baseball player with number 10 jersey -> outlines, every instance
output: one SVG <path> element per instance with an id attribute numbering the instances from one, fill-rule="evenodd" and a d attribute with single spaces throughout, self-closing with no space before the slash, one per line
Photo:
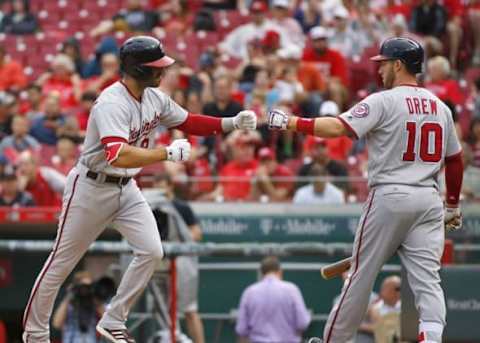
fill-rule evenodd
<path id="1" fill-rule="evenodd" d="M 332 309 L 324 330 L 324 343 L 345 343 L 352 338 L 364 316 L 374 282 L 384 263 L 397 251 L 407 272 L 408 281 L 415 297 L 415 303 L 420 317 L 418 342 L 441 343 L 445 323 L 445 304 L 439 276 L 440 260 L 443 252 L 445 229 L 453 230 L 461 227 L 461 217 L 459 199 L 463 173 L 461 146 L 457 138 L 451 112 L 447 106 L 428 90 L 418 86 L 415 75 L 421 72 L 424 57 L 423 48 L 416 42 L 407 38 L 390 38 L 382 44 L 379 55 L 371 59 L 380 63 L 379 71 L 386 91 L 372 94 L 348 111 L 335 118 L 306 119 L 290 116 L 279 110 L 269 112 L 269 128 L 296 131 L 327 138 L 348 135 L 358 138 L 365 137 L 368 151 L 368 181 L 370 192 L 355 236 L 351 268 L 344 284 L 338 304 Z M 447 195 L 445 209 L 438 189 L 437 176 L 445 164 Z"/>
<path id="2" fill-rule="evenodd" d="M 139 36 L 127 40 L 120 49 L 120 59 L 123 79 L 102 91 L 92 108 L 88 123 L 84 149 L 77 164 L 69 174 L 63 198 L 63 205 L 56 240 L 52 251 L 34 285 L 24 313 L 24 343 L 50 343 L 49 320 L 55 299 L 61 285 L 92 243 L 109 224 L 117 229 L 126 239 L 133 250 L 135 257 L 126 271 L 112 300 L 97 327 L 97 332 L 110 343 L 129 343 L 134 342 L 125 325 L 129 310 L 141 294 L 150 279 L 158 260 L 164 256 L 155 219 L 149 206 L 132 178 L 146 165 L 166 160 L 177 162 L 188 161 L 190 154 L 190 145 L 186 139 L 175 140 L 167 147 L 154 147 L 154 135 L 157 127 L 176 128 L 192 135 L 207 135 L 239 129 L 252 130 L 256 128 L 256 115 L 250 111 L 242 111 L 232 118 L 216 118 L 187 112 L 157 88 L 167 67 L 175 61 L 166 55 L 160 42 L 153 37 Z"/>

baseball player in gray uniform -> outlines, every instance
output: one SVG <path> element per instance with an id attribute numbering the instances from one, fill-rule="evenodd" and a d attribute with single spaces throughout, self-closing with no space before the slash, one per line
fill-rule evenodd
<path id="1" fill-rule="evenodd" d="M 445 230 L 454 230 L 461 227 L 461 213 L 459 207 L 459 195 L 462 182 L 463 168 L 461 156 L 461 146 L 457 138 L 451 113 L 447 106 L 428 90 L 418 86 L 415 75 L 421 72 L 424 57 L 423 48 L 415 41 L 405 38 L 390 38 L 382 44 L 379 55 L 371 59 L 380 63 L 379 72 L 386 90 L 369 96 L 348 111 L 335 118 L 304 119 L 288 115 L 275 109 L 269 113 L 269 128 L 296 131 L 327 138 L 348 135 L 358 138 L 365 137 L 368 151 L 368 181 L 370 192 L 355 236 L 352 258 L 352 264 L 342 290 L 340 300 L 330 313 L 324 332 L 324 343 L 343 343 L 352 338 L 365 313 L 375 279 L 382 266 L 394 253 L 398 253 L 406 270 L 420 318 L 418 341 L 426 343 L 441 342 L 445 323 L 445 304 L 438 271 L 443 250 Z M 445 208 L 438 190 L 437 177 L 444 164 L 446 169 L 447 194 Z"/>
<path id="2" fill-rule="evenodd" d="M 232 118 L 216 118 L 187 112 L 157 88 L 167 66 L 175 61 L 166 55 L 160 42 L 153 37 L 139 36 L 127 40 L 120 49 L 120 59 L 123 76 L 122 80 L 105 89 L 99 96 L 91 111 L 83 151 L 77 164 L 69 174 L 63 197 L 63 205 L 56 239 L 52 251 L 34 285 L 24 313 L 23 324 L 24 329 L 23 338 L 25 343 L 50 343 L 49 320 L 57 293 L 61 285 L 92 243 L 109 224 L 117 229 L 126 239 L 132 248 L 135 256 L 120 282 L 117 292 L 97 326 L 97 332 L 109 342 L 120 343 L 135 342 L 127 330 L 125 324 L 130 308 L 141 294 L 150 279 L 156 264 L 164 256 L 159 234 L 152 212 L 132 177 L 138 173 L 143 166 L 166 160 L 177 162 L 188 160 L 190 153 L 190 143 L 185 139 L 174 140 L 169 146 L 154 147 L 154 132 L 159 125 L 169 128 L 176 128 L 193 135 L 207 135 L 239 129 L 256 129 L 256 115 L 250 111 L 242 111 Z"/>

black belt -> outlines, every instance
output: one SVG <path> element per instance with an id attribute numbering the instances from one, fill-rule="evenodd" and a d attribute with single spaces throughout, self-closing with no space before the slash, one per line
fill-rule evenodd
<path id="1" fill-rule="evenodd" d="M 103 182 L 107 183 L 111 183 L 121 185 L 126 185 L 131 179 L 131 177 L 121 177 L 109 175 L 106 175 L 104 180 Z M 93 179 L 97 181 L 98 177 L 100 174 L 89 170 L 86 175 L 89 178 Z"/>

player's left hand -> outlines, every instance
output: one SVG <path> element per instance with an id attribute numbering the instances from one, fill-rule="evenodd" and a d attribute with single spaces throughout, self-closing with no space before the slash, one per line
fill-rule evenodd
<path id="1" fill-rule="evenodd" d="M 255 112 L 249 110 L 245 110 L 240 112 L 233 118 L 233 124 L 235 128 L 235 129 L 246 130 L 255 130 L 257 125 L 257 117 L 255 113 Z"/>
<path id="2" fill-rule="evenodd" d="M 463 219 L 461 211 L 459 207 L 447 207 L 446 205 L 444 212 L 444 218 L 445 228 L 447 232 L 459 230 L 462 226 Z"/>
<path id="3" fill-rule="evenodd" d="M 185 161 L 189 160 L 191 152 L 191 145 L 188 141 L 187 139 L 175 139 L 167 148 L 166 146 L 167 156 L 167 160 L 169 161 L 178 162 Z"/>

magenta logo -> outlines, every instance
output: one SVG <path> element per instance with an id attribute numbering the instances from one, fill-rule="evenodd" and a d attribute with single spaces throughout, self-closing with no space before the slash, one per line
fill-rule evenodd
<path id="1" fill-rule="evenodd" d="M 352 109 L 351 113 L 354 117 L 361 118 L 368 116 L 369 112 L 369 105 L 366 103 L 359 103 Z"/>

